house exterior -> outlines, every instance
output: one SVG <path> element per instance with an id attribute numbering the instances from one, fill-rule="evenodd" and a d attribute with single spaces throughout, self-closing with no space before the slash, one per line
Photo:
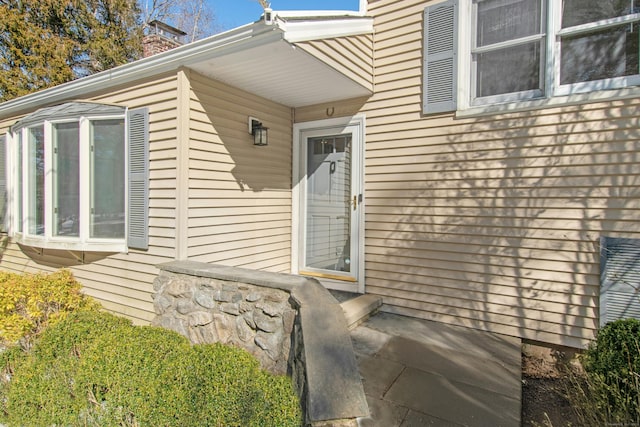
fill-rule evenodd
<path id="1" fill-rule="evenodd" d="M 619 279 L 637 261 L 636 240 L 640 236 L 639 107 L 638 11 L 611 1 L 536 0 L 376 1 L 363 1 L 360 12 L 274 12 L 269 18 L 102 73 L 0 104 L 0 141 L 5 147 L 6 204 L 5 235 L 0 268 L 21 273 L 69 267 L 88 292 L 108 309 L 145 324 L 154 317 L 151 295 L 158 264 L 174 260 L 189 260 L 312 276 L 331 288 L 382 296 L 384 311 L 511 335 L 538 342 L 582 348 L 606 320 L 640 313 L 633 275 Z M 268 128 L 268 146 L 254 145 L 255 124 Z"/>

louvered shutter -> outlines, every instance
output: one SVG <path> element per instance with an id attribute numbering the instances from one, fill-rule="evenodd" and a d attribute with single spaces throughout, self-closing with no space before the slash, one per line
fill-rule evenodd
<path id="1" fill-rule="evenodd" d="M 148 239 L 149 173 L 149 116 L 148 109 L 144 108 L 127 111 L 128 159 L 129 166 L 128 179 L 128 208 L 127 241 L 128 247 L 138 249 L 148 249 Z"/>
<path id="2" fill-rule="evenodd" d="M 640 239 L 630 239 L 601 237 L 601 280 L 600 303 L 600 325 L 603 326 L 607 323 L 622 318 L 635 318 L 640 319 Z"/>
<path id="3" fill-rule="evenodd" d="M 4 135 L 0 137 L 0 232 L 7 232 L 7 219 L 6 215 L 7 211 L 7 170 L 6 163 L 7 159 L 6 150 L 6 138 Z"/>
<path id="4" fill-rule="evenodd" d="M 446 2 L 427 7 L 424 11 L 423 78 L 423 113 L 428 114 L 455 111 L 457 106 L 457 82 L 458 4 L 457 0 L 451 0 Z"/>

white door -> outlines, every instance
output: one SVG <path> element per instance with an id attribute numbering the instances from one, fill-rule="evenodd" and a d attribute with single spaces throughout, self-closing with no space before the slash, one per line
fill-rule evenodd
<path id="1" fill-rule="evenodd" d="M 357 291 L 358 285 L 361 279 L 361 218 L 363 202 L 362 187 L 362 122 L 350 123 L 339 126 L 330 126 L 335 121 L 326 121 L 325 126 L 304 128 L 299 128 L 297 142 L 299 148 L 297 185 L 299 217 L 297 255 L 297 274 L 316 276 L 328 287 Z M 322 125 L 316 122 L 315 126 Z"/>

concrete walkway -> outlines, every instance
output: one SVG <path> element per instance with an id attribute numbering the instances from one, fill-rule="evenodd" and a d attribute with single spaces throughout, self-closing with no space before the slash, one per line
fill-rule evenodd
<path id="1" fill-rule="evenodd" d="M 460 426 L 520 427 L 521 405 L 521 347 L 518 339 L 474 330 L 384 313 L 379 313 L 351 331 L 351 335 L 371 414 L 371 418 L 358 420 L 361 427 Z"/>

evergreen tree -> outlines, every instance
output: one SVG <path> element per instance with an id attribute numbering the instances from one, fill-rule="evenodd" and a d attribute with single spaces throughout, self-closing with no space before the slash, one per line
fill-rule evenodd
<path id="1" fill-rule="evenodd" d="M 139 58 L 141 54 L 142 25 L 139 21 L 140 13 L 135 0 L 0 0 L 0 101 L 4 101 L 126 63 Z"/>

